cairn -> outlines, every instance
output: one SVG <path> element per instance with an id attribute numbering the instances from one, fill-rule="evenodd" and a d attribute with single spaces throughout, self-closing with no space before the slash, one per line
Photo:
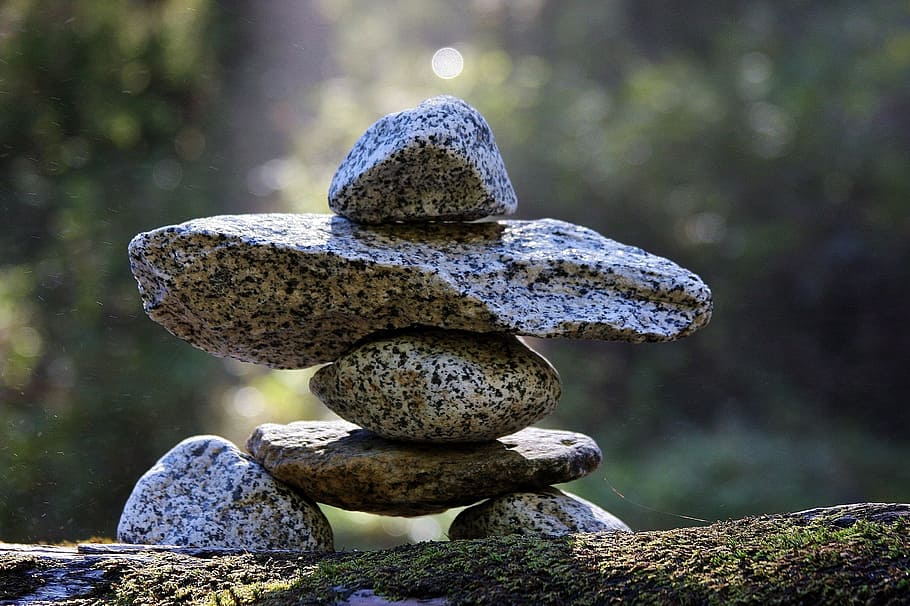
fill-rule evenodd
<path id="1" fill-rule="evenodd" d="M 602 453 L 592 438 L 579 433 L 530 427 L 556 409 L 562 388 L 558 373 L 546 359 L 526 345 L 519 336 L 584 338 L 635 342 L 675 340 L 708 323 L 712 309 L 711 292 L 699 277 L 669 261 L 563 221 L 476 220 L 515 212 L 518 202 L 489 125 L 475 109 L 456 97 L 441 96 L 381 119 L 366 131 L 340 165 L 329 190 L 329 206 L 337 214 L 264 214 L 209 217 L 137 235 L 129 245 L 131 264 L 147 314 L 177 336 L 210 353 L 278 368 L 304 368 L 325 363 L 311 378 L 310 390 L 343 420 L 266 424 L 254 429 L 244 452 L 217 436 L 198 436 L 181 442 L 140 479 L 126 505 L 118 529 L 119 541 L 255 549 L 333 549 L 331 530 L 317 503 L 384 515 L 417 516 L 467 505 L 448 528 L 451 539 L 518 533 L 551 534 L 630 529 L 599 506 L 552 487 L 590 474 L 601 463 Z"/>

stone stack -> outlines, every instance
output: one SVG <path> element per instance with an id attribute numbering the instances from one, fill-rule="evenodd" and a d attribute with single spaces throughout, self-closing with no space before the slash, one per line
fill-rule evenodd
<path id="1" fill-rule="evenodd" d="M 517 200 L 489 126 L 477 111 L 454 97 L 436 97 L 406 111 L 386 116 L 366 131 L 342 163 L 329 189 L 329 205 L 336 215 L 272 214 L 210 217 L 137 235 L 130 244 L 131 265 L 148 315 L 176 335 L 213 354 L 280 368 L 301 368 L 327 363 L 311 377 L 311 391 L 344 420 L 261 425 L 249 437 L 246 454 L 209 436 L 180 444 L 139 481 L 123 513 L 118 534 L 122 541 L 244 547 L 331 549 L 331 532 L 316 503 L 384 515 L 415 516 L 467 505 L 448 529 L 451 539 L 510 533 L 554 534 L 629 529 L 623 522 L 591 503 L 552 487 L 593 472 L 603 458 L 596 442 L 583 434 L 529 427 L 555 410 L 561 391 L 559 375 L 550 363 L 520 340 L 520 335 L 633 341 L 673 341 L 707 324 L 712 310 L 711 292 L 698 277 L 670 261 L 608 239 L 588 229 L 560 221 L 473 221 L 516 211 Z M 256 522 L 247 534 L 236 529 L 245 511 Z M 282 531 L 263 531 L 269 514 Z M 206 482 L 213 468 L 222 479 Z"/>

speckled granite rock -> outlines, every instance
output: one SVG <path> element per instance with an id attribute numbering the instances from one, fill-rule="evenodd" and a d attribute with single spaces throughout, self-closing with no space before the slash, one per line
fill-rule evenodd
<path id="1" fill-rule="evenodd" d="M 176 545 L 194 547 L 239 548 L 252 550 L 287 549 L 333 551 L 333 534 L 328 522 L 316 504 L 275 480 L 256 462 L 228 441 L 216 436 L 195 436 L 181 442 L 167 453 L 139 479 L 126 504 L 118 525 L 118 540 L 127 543 Z"/>
<path id="2" fill-rule="evenodd" d="M 531 490 L 576 479 L 593 471 L 603 459 L 600 450 L 591 438 L 579 433 L 529 428 L 495 441 L 477 444 L 433 445 L 389 441 L 346 421 L 301 421 L 285 425 L 267 424 L 259 426 L 248 440 L 247 450 L 275 477 L 306 492 L 315 501 L 351 510 L 398 516 L 416 516 L 440 512 L 452 507 L 471 504 L 488 497 L 520 490 Z"/>
<path id="3" fill-rule="evenodd" d="M 425 101 L 415 108 L 385 116 L 370 127 L 355 144 L 336 172 L 329 189 L 329 205 L 332 210 L 353 220 L 375 223 L 393 221 L 470 220 L 493 215 L 512 214 L 517 208 L 517 198 L 508 176 L 490 127 L 479 112 L 462 100 L 451 96 L 439 96 Z"/>
<path id="4" fill-rule="evenodd" d="M 711 292 L 698 276 L 665 259 L 608 239 L 584 227 L 553 220 L 363 226 L 339 216 L 303 214 L 253 214 L 199 219 L 137 235 L 129 245 L 131 264 L 148 315 L 176 335 L 213 354 L 283 368 L 300 368 L 334 360 L 360 339 L 375 332 L 418 325 L 483 332 L 500 332 L 545 337 L 568 337 L 642 342 L 670 340 L 685 336 L 708 322 L 712 308 Z"/>
<path id="5" fill-rule="evenodd" d="M 310 389 L 329 408 L 343 418 L 390 439 L 435 442 L 475 442 L 491 440 L 522 429 L 543 418 L 556 408 L 561 390 L 558 373 L 545 359 L 513 336 L 438 330 L 420 330 L 381 336 L 361 344 L 331 364 L 321 368 L 310 380 Z"/>
<path id="6" fill-rule="evenodd" d="M 550 487 L 536 491 L 512 493 L 496 497 L 461 511 L 451 524 L 448 533 L 450 539 L 471 539 L 510 534 L 542 535 L 553 536 L 580 532 L 631 531 L 625 523 L 596 505 L 575 495 Z"/>

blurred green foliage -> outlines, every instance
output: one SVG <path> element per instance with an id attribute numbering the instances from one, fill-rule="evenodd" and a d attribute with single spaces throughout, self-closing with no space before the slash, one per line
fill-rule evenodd
<path id="1" fill-rule="evenodd" d="M 599 441 L 606 457 L 602 470 L 569 487 L 640 528 L 691 523 L 653 509 L 711 519 L 861 500 L 909 501 L 910 329 L 902 318 L 910 303 L 910 8 L 897 2 L 723 2 L 501 0 L 364 2 L 333 0 L 266 6 L 204 1 L 34 3 L 14 0 L 0 6 L 0 458 L 0 539 L 30 541 L 110 535 L 134 480 L 174 443 L 194 433 L 221 433 L 240 443 L 255 423 L 327 416 L 305 387 L 311 370 L 278 372 L 214 358 L 187 346 L 144 317 L 126 259 L 126 243 L 139 231 L 208 214 L 265 210 L 328 212 L 325 196 L 333 171 L 358 136 L 377 118 L 443 92 L 462 96 L 488 117 L 519 196 L 519 216 L 565 218 L 674 260 L 700 274 L 716 293 L 712 325 L 678 343 L 647 345 L 561 341 L 535 342 L 563 374 L 564 393 L 560 408 L 542 425 L 584 431 Z M 375 546 L 436 536 L 452 516 L 412 521 L 330 511 L 340 546 Z M 430 56 L 441 46 L 455 46 L 466 58 L 463 74 L 442 81 L 430 71 Z"/>
<path id="2" fill-rule="evenodd" d="M 206 2 L 140 3 L 79 2 L 55 3 L 12 1 L 0 7 L 0 267 L 0 535 L 7 540 L 50 540 L 112 533 L 118 511 L 142 467 L 187 434 L 204 430 L 211 385 L 219 365 L 203 353 L 173 346 L 174 340 L 144 320 L 124 250 L 132 234 L 157 224 L 217 211 L 217 174 L 209 134 L 220 85 L 216 23 Z"/>

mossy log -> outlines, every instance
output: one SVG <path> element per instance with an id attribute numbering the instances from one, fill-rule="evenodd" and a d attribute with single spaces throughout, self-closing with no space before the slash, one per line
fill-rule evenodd
<path id="1" fill-rule="evenodd" d="M 292 552 L 255 553 L 97 544 L 57 547 L 0 544 L 0 604 L 206 604 L 210 605 L 349 604 L 682 604 L 790 604 L 827 603 L 897 604 L 910 602 L 910 504 L 855 504 L 715 523 L 707 526 L 647 532 L 582 534 L 553 538 L 536 538 L 516 535 L 479 540 L 421 543 L 382 551 L 323 554 Z"/>

